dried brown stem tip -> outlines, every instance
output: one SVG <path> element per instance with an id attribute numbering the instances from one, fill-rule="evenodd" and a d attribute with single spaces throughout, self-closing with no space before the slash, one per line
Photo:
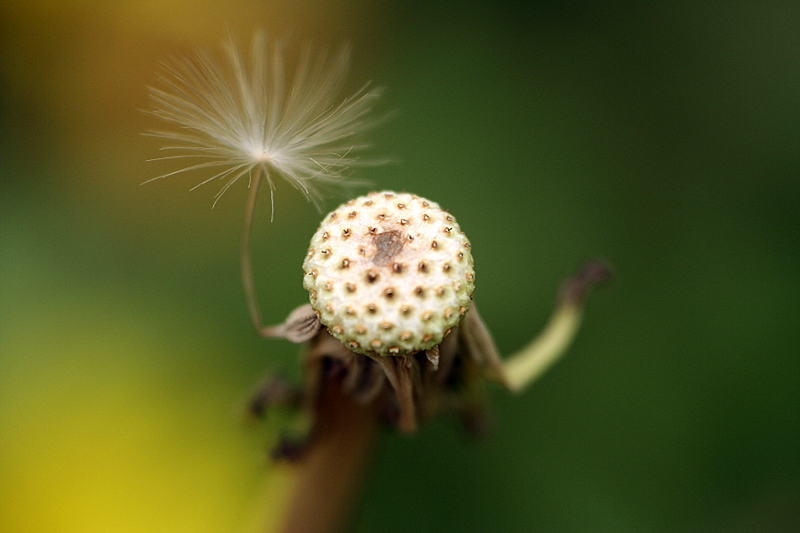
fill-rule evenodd
<path id="1" fill-rule="evenodd" d="M 580 270 L 574 275 L 563 282 L 561 288 L 559 298 L 561 304 L 583 305 L 593 289 L 609 281 L 612 277 L 612 272 L 608 265 L 600 261 L 592 261 L 584 264 Z"/>

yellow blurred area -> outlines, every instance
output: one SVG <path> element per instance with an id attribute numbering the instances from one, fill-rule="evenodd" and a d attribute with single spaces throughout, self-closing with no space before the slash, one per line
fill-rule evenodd
<path id="1" fill-rule="evenodd" d="M 38 259 L 21 250 L 4 250 L 0 350 L 0 527 L 3 532 L 190 532 L 249 531 L 248 522 L 274 523 L 289 482 L 288 472 L 265 464 L 264 443 L 243 431 L 236 413 L 242 391 L 233 390 L 221 380 L 209 379 L 225 370 L 209 368 L 209 354 L 223 352 L 225 347 L 203 345 L 187 331 L 174 330 L 166 340 L 163 327 L 129 294 L 106 290 L 104 300 L 57 286 L 47 270 L 25 261 Z M 197 359 L 196 369 L 181 367 L 179 361 Z"/>

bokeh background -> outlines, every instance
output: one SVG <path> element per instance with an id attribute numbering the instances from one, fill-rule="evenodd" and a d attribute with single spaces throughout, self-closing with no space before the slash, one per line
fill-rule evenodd
<path id="1" fill-rule="evenodd" d="M 159 125 L 142 111 L 160 62 L 198 46 L 215 47 L 231 32 L 246 41 L 254 30 L 324 46 L 353 44 L 352 89 L 369 80 L 388 89 L 382 105 L 397 116 L 372 136 L 376 153 L 399 162 L 360 174 L 380 187 L 412 191 L 436 200 L 452 211 L 473 242 L 479 276 L 476 297 L 503 353 L 514 351 L 534 335 L 547 319 L 559 280 L 587 257 L 601 257 L 613 264 L 617 280 L 592 300 L 584 328 L 567 357 L 519 398 L 489 386 L 494 428 L 484 442 L 467 443 L 452 420 L 434 421 L 413 437 L 384 435 L 352 531 L 782 532 L 800 530 L 800 101 L 800 4 L 795 2 L 536 2 L 264 1 L 4 0 L 0 3 L 0 530 L 7 533 L 180 532 L 251 532 L 276 521 L 291 475 L 265 458 L 282 422 L 275 416 L 254 427 L 242 423 L 241 404 L 268 372 L 299 377 L 296 346 L 260 340 L 252 332 L 239 282 L 238 243 L 246 189 L 236 186 L 211 210 L 214 185 L 188 193 L 200 175 L 139 184 L 174 167 L 144 161 L 157 155 L 158 141 L 139 134 Z M 300 267 L 306 245 L 321 216 L 291 188 L 278 189 L 274 222 L 270 224 L 266 202 L 256 229 L 256 269 L 266 321 L 277 322 L 304 300 Z"/>

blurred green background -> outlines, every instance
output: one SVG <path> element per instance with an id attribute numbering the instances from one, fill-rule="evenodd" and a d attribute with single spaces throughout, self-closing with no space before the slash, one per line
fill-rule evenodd
<path id="1" fill-rule="evenodd" d="M 800 2 L 684 2 L 680 3 L 305 1 L 3 1 L 0 5 L 0 530 L 10 533 L 254 531 L 275 518 L 286 496 L 287 470 L 270 464 L 264 452 L 281 421 L 246 427 L 240 408 L 251 389 L 270 371 L 299 376 L 296 346 L 260 340 L 252 332 L 239 282 L 238 242 L 246 189 L 236 186 L 211 210 L 215 185 L 187 193 L 199 175 L 139 184 L 175 167 L 144 161 L 157 155 L 158 141 L 138 134 L 159 124 L 143 113 L 159 62 L 199 45 L 214 47 L 230 32 L 247 39 L 255 29 L 317 45 L 354 44 L 352 89 L 369 80 L 388 89 L 383 105 L 398 115 L 373 135 L 375 154 L 395 157 L 399 163 L 361 173 L 378 187 L 412 191 L 451 209 L 473 242 L 478 274 L 476 299 L 504 354 L 519 348 L 544 325 L 560 279 L 588 257 L 603 257 L 615 267 L 616 281 L 592 300 L 584 328 L 568 356 L 530 390 L 517 398 L 490 386 L 494 429 L 485 441 L 468 444 L 451 420 L 434 421 L 413 437 L 385 435 L 352 528 L 356 531 L 788 532 L 800 530 L 800 386 Z M 276 322 L 305 300 L 299 265 L 320 217 L 294 190 L 282 186 L 271 225 L 266 201 L 256 231 L 256 271 L 266 321 Z"/>

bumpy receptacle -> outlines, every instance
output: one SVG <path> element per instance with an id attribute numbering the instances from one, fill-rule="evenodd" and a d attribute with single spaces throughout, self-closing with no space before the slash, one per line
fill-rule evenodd
<path id="1" fill-rule="evenodd" d="M 438 345 L 453 327 L 457 326 L 468 310 L 474 287 L 475 274 L 469 242 L 452 215 L 440 208 L 438 204 L 415 195 L 385 191 L 374 193 L 349 201 L 327 215 L 312 239 L 304 265 L 304 287 L 309 291 L 311 304 L 328 330 L 350 350 L 365 355 L 403 355 L 430 349 Z"/>

